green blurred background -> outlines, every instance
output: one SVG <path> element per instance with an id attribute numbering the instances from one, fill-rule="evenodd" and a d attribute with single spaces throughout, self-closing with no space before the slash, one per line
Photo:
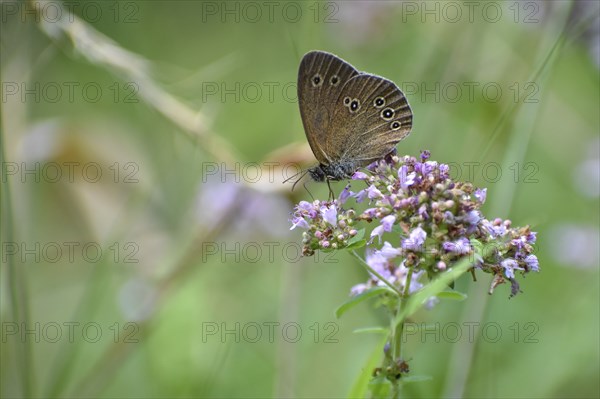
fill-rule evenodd
<path id="1" fill-rule="evenodd" d="M 350 287 L 367 279 L 365 271 L 347 254 L 299 258 L 300 231 L 289 231 L 288 217 L 295 202 L 311 198 L 305 190 L 283 183 L 282 165 L 314 163 L 306 144 L 295 95 L 296 72 L 302 54 L 315 48 L 332 52 L 351 62 L 357 69 L 385 76 L 404 89 L 415 114 L 412 134 L 398 145 L 398 153 L 414 155 L 428 148 L 434 160 L 451 164 L 454 177 L 488 188 L 485 217 L 511 218 L 514 225 L 531 225 L 537 233 L 541 272 L 520 280 L 523 293 L 509 300 L 509 287 L 500 286 L 490 298 L 485 275 L 474 283 L 465 275 L 456 287 L 470 296 L 464 303 L 444 302 L 415 316 L 414 323 L 439 323 L 441 334 L 409 335 L 405 349 L 413 375 L 432 375 L 432 380 L 405 386 L 405 397 L 599 397 L 599 208 L 600 182 L 599 13 L 596 1 L 355 2 L 75 1 L 67 2 L 1 2 L 2 146 L 1 397 L 345 397 L 361 377 L 370 373 L 369 358 L 379 364 L 382 340 L 379 336 L 352 332 L 361 327 L 386 325 L 385 313 L 364 304 L 337 320 L 333 311 L 348 298 Z M 308 183 L 314 198 L 326 198 L 326 186 Z M 468 325 L 490 326 L 470 339 Z"/>

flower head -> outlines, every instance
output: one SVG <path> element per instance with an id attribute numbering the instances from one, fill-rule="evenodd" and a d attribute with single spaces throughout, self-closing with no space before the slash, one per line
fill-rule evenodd
<path id="1" fill-rule="evenodd" d="M 404 285 L 408 271 L 413 270 L 410 290 L 423 285 L 423 280 L 452 269 L 452 264 L 466 257 L 473 257 L 473 268 L 493 275 L 492 291 L 497 285 L 510 281 L 512 295 L 520 291 L 515 275 L 539 270 L 538 258 L 533 254 L 536 235 L 529 227 L 513 227 L 511 220 L 488 219 L 483 215 L 480 208 L 486 200 L 487 190 L 473 187 L 471 183 L 450 179 L 448 165 L 432 161 L 428 151 L 423 151 L 418 159 L 410 156 L 400 157 L 392 155 L 353 174 L 352 179 L 368 184 L 366 188 L 353 194 L 347 186 L 336 201 L 310 203 L 303 201 L 298 204 L 291 219 L 292 228 L 299 227 L 305 229 L 303 254 L 309 255 L 320 249 L 343 248 L 348 245 L 348 240 L 357 234 L 356 224 L 376 222 L 376 226 L 371 230 L 366 262 L 383 277 L 400 288 Z M 351 197 L 358 203 L 369 198 L 369 208 L 356 215 L 352 209 L 346 210 L 341 207 Z M 383 234 L 398 231 L 398 248 L 386 241 L 381 245 Z M 372 276 L 365 287 L 382 283 Z"/>

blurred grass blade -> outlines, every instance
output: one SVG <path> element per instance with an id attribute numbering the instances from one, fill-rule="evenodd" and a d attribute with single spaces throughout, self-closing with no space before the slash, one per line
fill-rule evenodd
<path id="1" fill-rule="evenodd" d="M 13 214 L 11 200 L 10 187 L 3 171 L 1 186 L 3 192 L 0 197 L 2 214 L 1 235 L 2 233 L 3 258 L 6 257 L 7 282 L 6 286 L 10 303 L 10 310 L 11 320 L 21 326 L 30 326 L 29 297 L 27 288 L 26 265 L 21 261 L 18 268 L 13 256 L 8 256 L 4 252 L 4 243 L 15 243 L 14 225 L 12 218 Z M 35 370 L 32 360 L 33 356 L 31 344 L 29 339 L 21 339 L 14 349 L 23 397 L 30 397 L 34 395 Z M 5 154 L 4 135 L 5 130 L 3 125 L 0 131 L 0 164 L 4 166 L 7 161 Z"/>
<path id="2" fill-rule="evenodd" d="M 42 16 L 39 20 L 41 28 L 47 36 L 58 44 L 65 38 L 72 43 L 74 51 L 92 63 L 118 76 L 125 82 L 135 84 L 137 90 L 136 95 L 183 130 L 194 143 L 198 145 L 217 159 L 229 162 L 234 162 L 239 159 L 228 142 L 217 135 L 213 134 L 209 128 L 209 120 L 203 112 L 191 109 L 172 94 L 159 85 L 150 75 L 151 63 L 140 55 L 125 49 L 72 13 L 59 2 L 52 2 L 55 6 L 60 8 L 58 21 L 49 21 Z M 33 2 L 32 7 L 43 16 L 43 2 Z"/>
<path id="3" fill-rule="evenodd" d="M 510 117 L 514 118 L 508 145 L 504 155 L 503 165 L 513 161 L 522 164 L 526 154 L 540 108 L 539 102 L 530 104 L 526 107 L 521 107 L 521 99 L 504 115 L 499 124 L 504 124 Z M 550 31 L 545 36 L 550 43 L 539 47 L 546 50 L 539 54 L 538 68 L 533 72 L 531 81 L 538 83 L 540 95 L 544 92 L 545 81 L 560 54 L 565 42 L 569 16 L 573 3 L 569 2 L 560 10 L 551 15 L 556 19 L 556 23 L 546 23 L 546 29 Z M 447 368 L 449 370 L 442 393 L 442 397 L 463 397 L 468 378 L 473 363 L 477 341 L 474 342 L 458 342 L 453 348 Z M 500 217 L 509 214 L 514 198 L 516 183 L 510 179 L 503 179 L 490 194 L 490 214 L 494 217 Z M 479 320 L 483 318 L 488 301 L 488 295 L 476 285 L 471 285 L 471 300 L 466 302 L 461 322 L 472 320 Z M 499 125 L 482 155 L 482 159 L 492 146 L 500 130 Z M 561 26 L 559 33 L 555 32 L 556 26 Z"/>
<path id="4" fill-rule="evenodd" d="M 382 338 L 376 346 L 376 348 L 368 359 L 347 396 L 349 399 L 362 398 L 367 397 L 369 386 L 369 382 L 373 376 L 373 371 L 377 366 L 380 361 L 383 351 L 384 346 L 388 339 L 387 336 Z"/>

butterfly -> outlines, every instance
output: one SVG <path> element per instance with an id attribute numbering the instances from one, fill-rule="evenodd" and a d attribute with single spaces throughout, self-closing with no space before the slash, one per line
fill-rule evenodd
<path id="1" fill-rule="evenodd" d="M 357 71 L 352 65 L 331 53 L 320 51 L 311 51 L 304 55 L 301 61 L 298 74 L 298 96 L 300 112 L 306 136 L 313 153 L 319 164 L 307 170 L 314 181 L 335 181 L 351 178 L 355 171 L 385 157 L 394 152 L 397 143 L 410 133 L 412 126 L 412 111 L 404 94 L 392 81 L 376 75 Z"/>

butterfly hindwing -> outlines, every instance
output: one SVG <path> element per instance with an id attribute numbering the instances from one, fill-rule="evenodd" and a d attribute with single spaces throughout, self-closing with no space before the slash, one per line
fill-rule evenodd
<path id="1" fill-rule="evenodd" d="M 409 134 L 412 127 L 412 112 L 406 98 L 400 89 L 391 81 L 375 75 L 367 74 L 360 74 L 350 79 L 344 86 L 339 94 L 329 125 L 331 131 L 327 136 L 324 147 L 329 158 L 333 161 L 353 162 L 358 166 L 365 166 L 370 163 L 384 157 L 394 149 L 397 143 Z"/>

